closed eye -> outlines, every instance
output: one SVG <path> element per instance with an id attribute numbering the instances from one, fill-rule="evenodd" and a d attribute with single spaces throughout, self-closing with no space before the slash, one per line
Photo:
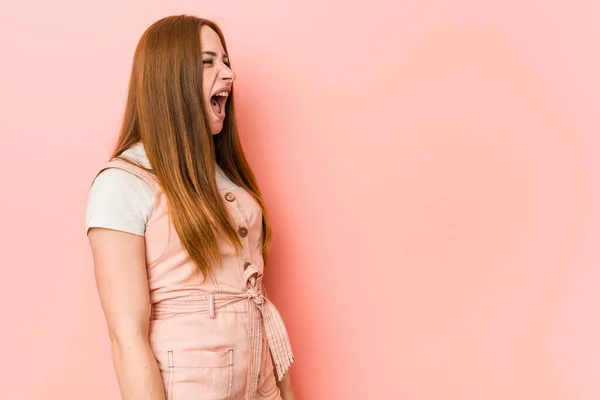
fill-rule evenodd
<path id="1" fill-rule="evenodd" d="M 203 62 L 206 65 L 212 65 L 214 64 L 214 60 L 210 59 L 203 60 Z M 223 62 L 229 69 L 231 67 L 230 62 L 227 60 Z"/>

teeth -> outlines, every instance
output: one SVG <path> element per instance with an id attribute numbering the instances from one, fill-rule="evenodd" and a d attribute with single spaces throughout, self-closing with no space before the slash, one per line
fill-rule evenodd
<path id="1" fill-rule="evenodd" d="M 228 95 L 228 93 L 226 92 L 222 92 L 218 93 L 214 96 L 218 96 L 227 97 Z"/>

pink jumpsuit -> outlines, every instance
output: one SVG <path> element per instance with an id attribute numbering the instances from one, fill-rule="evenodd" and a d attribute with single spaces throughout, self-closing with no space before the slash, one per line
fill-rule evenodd
<path id="1" fill-rule="evenodd" d="M 262 284 L 263 260 L 261 251 L 262 237 L 262 212 L 260 207 L 244 188 L 220 189 L 220 194 L 237 227 L 244 248 L 239 253 L 231 244 L 219 239 L 222 264 L 201 284 L 200 275 L 191 273 L 195 267 L 181 243 L 168 214 L 166 196 L 157 179 L 142 169 L 121 160 L 112 160 L 103 166 L 98 173 L 107 168 L 122 168 L 145 180 L 155 192 L 155 205 L 145 235 L 147 271 L 151 306 L 149 340 L 162 376 L 167 400 L 249 400 L 256 399 L 281 400 L 275 370 L 280 380 L 292 365 L 294 358 L 286 329 L 280 315 L 274 305 L 265 297 Z"/>

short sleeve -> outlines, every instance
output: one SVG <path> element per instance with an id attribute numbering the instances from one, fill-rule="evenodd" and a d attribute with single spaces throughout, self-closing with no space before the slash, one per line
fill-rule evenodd
<path id="1" fill-rule="evenodd" d="M 139 177 L 132 173 L 118 168 L 108 168 L 99 173 L 92 185 L 89 192 L 86 214 L 86 236 L 91 227 L 103 227 L 131 233 L 143 236 L 154 207 L 154 194 L 149 184 Z"/>

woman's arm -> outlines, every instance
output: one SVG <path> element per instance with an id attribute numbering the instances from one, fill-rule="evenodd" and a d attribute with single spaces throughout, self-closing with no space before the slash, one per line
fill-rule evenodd
<path id="1" fill-rule="evenodd" d="M 148 285 L 145 261 L 145 244 L 143 236 L 104 228 L 90 228 L 88 236 L 93 256 L 96 284 L 107 323 L 116 374 L 123 400 L 165 400 L 164 387 L 157 363 L 149 344 L 148 336 L 149 320 L 149 300 Z"/>

